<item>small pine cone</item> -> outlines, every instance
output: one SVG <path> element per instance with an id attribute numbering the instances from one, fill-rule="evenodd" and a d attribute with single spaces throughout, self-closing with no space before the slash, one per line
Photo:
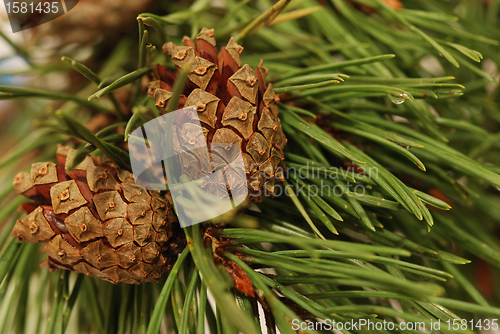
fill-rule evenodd
<path id="1" fill-rule="evenodd" d="M 228 44 L 218 54 L 213 30 L 203 28 L 196 38 L 196 42 L 185 36 L 181 47 L 169 42 L 163 46 L 163 52 L 170 56 L 178 71 L 186 66 L 189 70 L 187 86 L 176 108 L 195 107 L 202 128 L 195 122 L 191 122 L 189 114 L 174 124 L 174 147 L 179 152 L 189 152 L 194 143 L 203 140 L 211 147 L 211 159 L 216 167 L 219 163 L 226 167 L 225 174 L 235 178 L 245 174 L 247 179 L 235 184 L 247 185 L 250 200 L 262 201 L 266 194 L 274 195 L 275 183 L 284 180 L 283 171 L 281 166 L 284 158 L 283 150 L 287 140 L 283 132 L 278 114 L 278 97 L 274 92 L 272 85 L 265 80 L 268 70 L 260 63 L 254 72 L 247 63 L 241 67 L 241 54 L 244 49 L 231 38 Z M 155 80 L 150 83 L 148 94 L 155 99 L 155 103 L 160 112 L 166 112 L 166 107 L 177 75 L 159 64 L 155 73 Z M 192 155 L 184 154 L 181 163 L 185 174 L 191 179 L 198 179 L 206 168 L 206 158 L 192 151 Z M 240 154 L 231 150 L 234 146 L 241 148 L 245 171 L 239 172 L 231 171 L 231 164 Z M 226 192 L 214 186 L 213 194 L 221 197 Z M 229 143 L 233 145 L 212 145 Z M 216 185 L 219 180 L 213 180 Z"/>
<path id="2" fill-rule="evenodd" d="M 67 269 L 104 279 L 114 283 L 122 282 L 137 284 L 144 282 L 156 282 L 163 273 L 170 270 L 176 254 L 181 250 L 185 242 L 172 206 L 172 202 L 169 193 L 141 189 L 134 182 L 133 175 L 110 162 L 101 162 L 89 156 L 71 172 L 67 173 L 65 169 L 66 158 L 75 152 L 67 147 L 59 146 L 57 153 L 59 166 L 51 162 L 33 163 L 30 173 L 22 172 L 15 177 L 14 186 L 17 192 L 34 201 L 23 204 L 23 209 L 30 214 L 24 218 L 17 220 L 11 234 L 21 242 L 38 243 L 46 243 L 43 250 L 48 256 L 41 266 L 51 269 Z"/>
<path id="3" fill-rule="evenodd" d="M 352 1 L 352 4 L 357 8 L 358 8 L 366 13 L 370 14 L 378 12 L 376 8 L 362 4 Z M 401 0 L 383 0 L 386 4 L 393 8 L 397 10 L 400 10 L 404 8 L 404 5 L 399 1 Z"/>

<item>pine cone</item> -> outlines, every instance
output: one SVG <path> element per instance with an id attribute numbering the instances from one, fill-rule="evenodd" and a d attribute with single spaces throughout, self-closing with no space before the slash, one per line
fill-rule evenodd
<path id="1" fill-rule="evenodd" d="M 369 14 L 376 13 L 379 11 L 375 8 L 367 5 L 361 4 L 357 2 L 351 1 L 352 5 Z M 399 1 L 401 0 L 383 0 L 386 4 L 393 8 L 397 10 L 400 10 L 404 8 L 404 5 Z"/>
<path id="2" fill-rule="evenodd" d="M 17 192 L 34 201 L 23 205 L 23 209 L 29 213 L 27 217 L 17 220 L 11 234 L 21 242 L 35 243 L 40 242 L 47 243 L 42 250 L 49 255 L 41 265 L 52 269 L 67 269 L 104 279 L 114 283 L 122 282 L 138 284 L 144 282 L 157 282 L 160 275 L 170 270 L 175 256 L 182 249 L 184 242 L 177 219 L 173 211 L 170 193 L 143 190 L 135 184 L 132 174 L 119 168 L 112 162 L 103 163 L 89 156 L 71 172 L 66 173 L 64 167 L 66 160 L 74 151 L 66 147 L 59 146 L 57 156 L 60 167 L 52 162 L 33 163 L 30 173 L 22 172 L 16 175 L 14 186 Z"/>
<path id="3" fill-rule="evenodd" d="M 277 107 L 278 97 L 274 92 L 272 84 L 266 84 L 265 78 L 268 72 L 261 62 L 254 72 L 247 63 L 241 67 L 241 54 L 243 49 L 232 37 L 228 44 L 217 53 L 216 42 L 213 36 L 215 30 L 203 28 L 196 38 L 196 45 L 189 37 L 184 37 L 183 42 L 184 46 L 178 46 L 170 42 L 163 46 L 163 52 L 170 56 L 177 69 L 186 68 L 190 69 L 187 86 L 179 101 L 178 109 L 195 106 L 202 129 L 196 129 L 190 120 L 183 120 L 174 125 L 174 148 L 187 153 L 195 140 L 205 140 L 208 145 L 229 143 L 241 149 L 245 169 L 244 173 L 233 173 L 230 175 L 246 175 L 247 180 L 242 180 L 241 184 L 247 186 L 250 199 L 260 201 L 267 195 L 273 195 L 276 182 L 284 181 L 281 165 L 284 158 L 283 150 L 287 141 L 282 130 Z M 155 98 L 155 104 L 161 113 L 165 113 L 167 102 L 170 97 L 176 74 L 168 70 L 163 65 L 158 65 L 155 75 L 155 80 L 150 83 L 149 95 Z M 191 179 L 201 178 L 200 171 L 206 170 L 205 160 L 194 152 L 187 160 L 181 162 L 187 176 Z M 234 153 L 220 149 L 214 154 L 212 147 L 211 161 L 224 160 L 229 166 L 234 158 Z M 205 139 L 194 137 L 192 133 L 203 134 Z M 214 188 L 214 194 L 218 196 L 218 191 Z M 224 145 L 213 145 L 220 148 Z"/>

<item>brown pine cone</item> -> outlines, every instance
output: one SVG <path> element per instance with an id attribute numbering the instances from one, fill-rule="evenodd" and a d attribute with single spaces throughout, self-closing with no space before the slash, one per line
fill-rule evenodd
<path id="1" fill-rule="evenodd" d="M 376 8 L 366 5 L 355 2 L 351 2 L 355 7 L 360 9 L 366 13 L 370 14 L 378 12 Z M 404 5 L 399 1 L 401 0 L 383 0 L 386 4 L 393 8 L 397 10 L 403 9 Z"/>
<path id="2" fill-rule="evenodd" d="M 46 243 L 42 250 L 49 255 L 41 265 L 52 269 L 67 269 L 104 279 L 114 283 L 122 282 L 138 284 L 144 282 L 157 282 L 159 277 L 171 268 L 175 255 L 181 251 L 185 242 L 172 206 L 170 194 L 165 192 L 143 190 L 136 185 L 132 174 L 125 170 L 118 168 L 113 162 L 103 163 L 89 156 L 71 172 L 65 172 L 64 166 L 68 155 L 72 154 L 74 150 L 59 145 L 57 155 L 59 166 L 51 162 L 33 163 L 30 173 L 22 172 L 16 175 L 14 186 L 17 192 L 34 201 L 23 205 L 23 209 L 30 214 L 16 222 L 11 234 L 21 242 L 38 243 Z"/>
<path id="3" fill-rule="evenodd" d="M 184 46 L 178 46 L 170 42 L 163 46 L 163 52 L 170 56 L 178 71 L 187 67 L 190 71 L 187 84 L 178 104 L 178 109 L 194 106 L 196 110 L 201 126 L 189 119 L 184 119 L 174 124 L 174 148 L 180 153 L 190 152 L 194 154 L 180 154 L 185 174 L 192 180 L 201 178 L 207 172 L 205 164 L 208 160 L 191 150 L 196 141 L 205 140 L 208 147 L 212 147 L 210 160 L 216 165 L 221 160 L 228 165 L 241 156 L 223 144 L 229 143 L 241 149 L 244 164 L 241 164 L 245 170 L 240 173 L 233 171 L 228 167 L 225 172 L 228 177 L 238 177 L 246 175 L 246 179 L 236 183 L 247 187 L 250 200 L 262 201 L 265 195 L 273 195 L 276 183 L 284 180 L 281 164 L 284 157 L 283 150 L 287 140 L 284 135 L 278 115 L 278 99 L 271 84 L 267 84 L 265 78 L 268 72 L 261 62 L 254 72 L 247 63 L 241 67 L 241 54 L 244 49 L 231 38 L 228 44 L 218 54 L 213 30 L 203 28 L 196 38 L 196 42 L 185 36 L 183 42 Z M 165 113 L 168 100 L 171 96 L 172 87 L 177 75 L 159 64 L 155 72 L 155 80 L 150 83 L 149 95 L 155 98 L 155 104 L 161 113 Z M 225 190 L 214 187 L 213 194 L 219 197 L 225 194 Z M 217 179 L 213 184 L 220 184 Z"/>

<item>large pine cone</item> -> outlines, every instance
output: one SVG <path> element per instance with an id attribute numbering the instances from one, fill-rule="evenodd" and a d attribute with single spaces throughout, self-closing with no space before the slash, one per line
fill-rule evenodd
<path id="1" fill-rule="evenodd" d="M 278 98 L 275 94 L 271 84 L 267 84 L 265 78 L 268 72 L 261 62 L 254 72 L 249 65 L 241 65 L 241 54 L 243 49 L 232 37 L 228 44 L 217 53 L 216 42 L 213 36 L 214 30 L 203 29 L 196 38 L 196 45 L 189 37 L 184 37 L 183 42 L 184 46 L 178 46 L 170 42 L 163 46 L 163 52 L 170 56 L 178 71 L 187 67 L 190 71 L 187 85 L 177 107 L 178 109 L 195 106 L 202 129 L 193 129 L 193 122 L 182 120 L 174 128 L 176 136 L 174 145 L 182 152 L 189 152 L 194 140 L 205 140 L 209 149 L 213 144 L 232 144 L 241 149 L 245 171 L 240 175 L 246 175 L 246 180 L 242 180 L 242 184 L 247 186 L 250 199 L 260 201 L 267 195 L 273 195 L 276 182 L 283 181 L 283 172 L 280 166 L 284 158 L 283 150 L 287 141 L 282 130 L 277 107 Z M 155 98 L 155 103 L 160 112 L 164 113 L 177 75 L 161 65 L 157 65 L 155 80 L 150 83 L 149 95 Z M 192 179 L 201 178 L 204 170 L 206 161 L 195 152 L 191 156 L 184 154 L 182 164 L 188 177 Z M 229 166 L 234 152 L 213 152 L 212 148 L 212 161 L 223 158 Z M 205 135 L 199 138 L 198 133 Z M 224 145 L 214 145 L 220 148 Z"/>
<path id="2" fill-rule="evenodd" d="M 173 210 L 169 193 L 143 190 L 135 184 L 132 174 L 119 168 L 111 162 L 103 163 L 89 156 L 71 172 L 65 173 L 64 166 L 68 155 L 72 154 L 73 150 L 60 146 L 57 153 L 59 166 L 51 162 L 33 163 L 30 173 L 22 172 L 15 177 L 14 186 L 17 192 L 35 201 L 23 204 L 23 209 L 29 213 L 26 217 L 18 220 L 11 234 L 21 242 L 35 243 L 40 242 L 47 243 L 43 249 L 48 255 L 43 265 L 51 269 L 67 269 L 104 279 L 115 283 L 122 282 L 138 284 L 144 282 L 157 282 L 160 275 L 171 269 L 174 257 L 181 250 L 184 243 L 178 222 Z"/>

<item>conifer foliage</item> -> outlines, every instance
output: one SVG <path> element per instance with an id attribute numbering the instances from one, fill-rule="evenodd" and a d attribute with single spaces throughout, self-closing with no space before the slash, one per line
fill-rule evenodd
<path id="1" fill-rule="evenodd" d="M 499 153 L 499 1 L 377 0 L 286 0 L 162 1 L 132 22 L 118 20 L 93 27 L 105 37 L 94 37 L 43 53 L 39 46 L 13 42 L 8 33 L 0 34 L 12 48 L 12 55 L 25 58 L 28 70 L 17 73 L 0 68 L 0 80 L 19 77 L 19 85 L 0 85 L 0 99 L 11 113 L 1 134 L 6 152 L 0 157 L 0 333 L 265 333 L 320 333 L 326 321 L 346 324 L 365 319 L 374 327 L 351 328 L 351 333 L 429 333 L 432 324 L 441 323 L 434 333 L 477 332 L 496 328 L 500 314 L 500 294 L 495 283 L 500 274 L 499 214 L 500 164 Z M 186 106 L 195 106 L 202 124 L 202 141 L 228 140 L 240 147 L 247 163 L 245 184 L 252 195 L 263 189 L 270 193 L 212 221 L 180 229 L 168 193 L 139 190 L 132 179 L 128 142 L 134 130 L 161 115 Z M 179 146 L 189 146 L 188 131 L 180 126 L 176 131 Z M 139 35 L 104 34 L 104 30 L 125 31 L 138 24 Z M 187 175 L 199 161 L 195 156 L 185 164 Z M 224 152 L 211 152 L 213 160 L 224 159 Z"/>

